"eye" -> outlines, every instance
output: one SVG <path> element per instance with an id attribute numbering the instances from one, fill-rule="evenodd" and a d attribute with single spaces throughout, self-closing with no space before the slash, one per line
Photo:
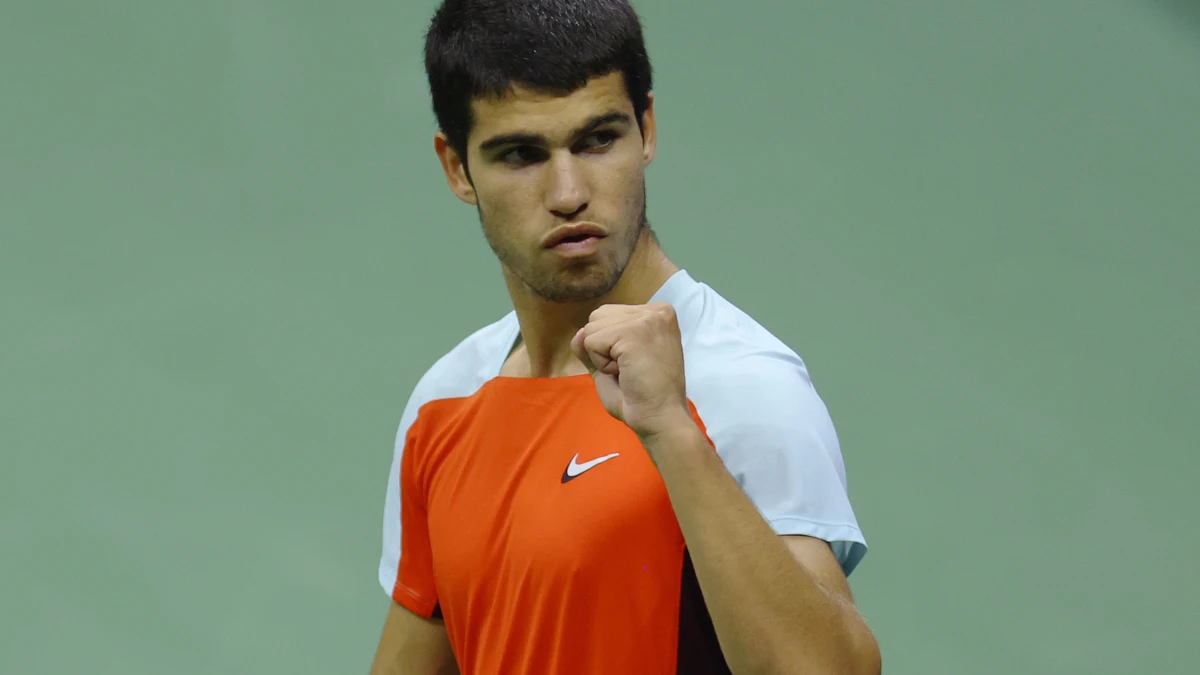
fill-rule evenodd
<path id="1" fill-rule="evenodd" d="M 530 146 L 517 146 L 508 150 L 499 156 L 500 161 L 511 166 L 519 167 L 534 163 L 543 159 L 542 152 L 537 148 Z"/>
<path id="2" fill-rule="evenodd" d="M 585 150 L 605 150 L 611 147 L 620 136 L 617 132 L 610 130 L 605 130 L 593 134 L 586 139 L 583 144 Z"/>

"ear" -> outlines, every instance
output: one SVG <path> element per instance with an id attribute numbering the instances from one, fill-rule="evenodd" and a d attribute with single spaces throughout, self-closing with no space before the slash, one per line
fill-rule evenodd
<path id="1" fill-rule="evenodd" d="M 453 193 L 462 201 L 471 205 L 477 205 L 477 197 L 473 186 L 470 181 L 462 157 L 451 147 L 448 137 L 440 131 L 435 135 L 434 142 L 435 150 L 439 158 L 449 186 Z"/>
<path id="2" fill-rule="evenodd" d="M 642 126 L 644 166 L 649 166 L 653 160 L 655 156 L 657 148 L 657 134 L 654 107 L 654 95 L 652 91 L 648 95 L 648 106 L 642 117 Z"/>

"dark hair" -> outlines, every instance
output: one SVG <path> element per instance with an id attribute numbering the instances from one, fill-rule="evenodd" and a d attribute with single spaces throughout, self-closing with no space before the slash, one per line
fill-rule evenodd
<path id="1" fill-rule="evenodd" d="M 466 161 L 466 142 L 474 122 L 470 103 L 477 98 L 503 95 L 513 84 L 556 93 L 569 93 L 583 86 L 592 78 L 621 71 L 639 126 L 649 104 L 648 96 L 652 86 L 652 69 L 645 46 L 640 19 L 628 0 L 444 0 L 432 19 L 425 42 L 425 65 L 431 92 L 433 109 L 439 128 L 447 135 L 450 146 Z"/>

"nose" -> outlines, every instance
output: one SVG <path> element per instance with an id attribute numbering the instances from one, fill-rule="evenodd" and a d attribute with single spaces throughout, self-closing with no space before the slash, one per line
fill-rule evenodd
<path id="1" fill-rule="evenodd" d="M 562 219 L 569 220 L 587 208 L 590 198 L 586 169 L 581 161 L 571 153 L 562 153 L 551 158 L 548 168 L 549 174 L 546 192 L 546 207 Z"/>

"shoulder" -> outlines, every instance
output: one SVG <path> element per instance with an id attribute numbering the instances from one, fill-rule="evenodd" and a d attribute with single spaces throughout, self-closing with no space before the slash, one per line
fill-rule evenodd
<path id="1" fill-rule="evenodd" d="M 734 443 L 743 444 L 753 439 L 755 446 L 765 448 L 806 438 L 811 449 L 829 457 L 840 477 L 843 473 L 838 440 L 827 409 L 813 382 L 806 364 L 798 353 L 744 312 L 710 289 L 704 289 L 704 307 L 698 316 L 688 317 L 694 321 L 685 349 L 687 369 L 688 394 L 715 442 L 723 441 L 717 450 L 732 450 Z"/>
<path id="2" fill-rule="evenodd" d="M 804 361 L 799 354 L 748 314 L 707 285 L 688 279 L 686 284 L 679 284 L 669 299 L 676 309 L 683 340 L 689 397 L 697 407 L 707 409 L 705 423 L 738 424 L 784 424 L 800 415 L 811 421 L 823 421 L 827 415 Z"/>
<path id="3" fill-rule="evenodd" d="M 519 330 L 515 314 L 510 312 L 501 318 L 479 328 L 460 340 L 429 366 L 420 377 L 412 390 L 402 418 L 401 432 L 411 425 L 421 408 L 432 401 L 469 397 L 496 375 Z"/>

